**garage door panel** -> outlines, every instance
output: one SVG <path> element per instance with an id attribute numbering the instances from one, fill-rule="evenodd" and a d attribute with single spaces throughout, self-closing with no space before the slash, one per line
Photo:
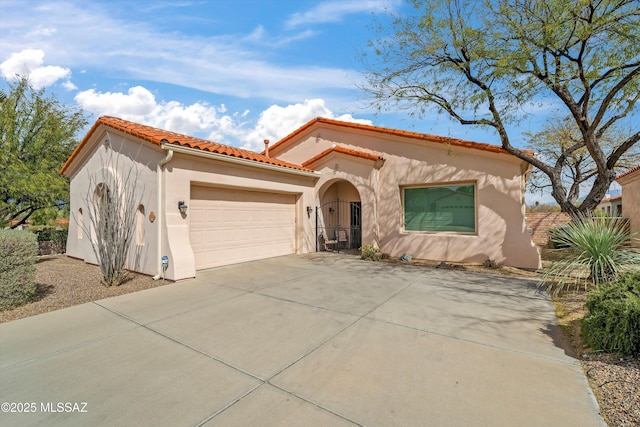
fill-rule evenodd
<path id="1" fill-rule="evenodd" d="M 295 195 L 200 187 L 194 186 L 192 190 L 190 213 L 190 235 L 196 263 L 196 269 L 200 269 L 294 253 L 295 249 Z"/>

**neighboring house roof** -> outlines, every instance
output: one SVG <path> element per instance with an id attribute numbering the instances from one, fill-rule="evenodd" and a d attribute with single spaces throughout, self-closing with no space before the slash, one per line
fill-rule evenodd
<path id="1" fill-rule="evenodd" d="M 621 178 L 623 178 L 632 174 L 636 172 L 640 171 L 640 165 L 638 165 L 617 176 L 615 179 L 618 180 Z"/>
<path id="2" fill-rule="evenodd" d="M 358 130 L 375 132 L 390 135 L 457 146 L 498 153 L 512 155 L 499 146 L 463 140 L 454 138 L 438 136 L 383 127 L 376 126 L 319 117 L 310 121 L 269 148 L 271 152 L 304 132 L 316 124 L 325 124 Z M 528 154 L 533 155 L 533 151 L 523 150 Z"/>
<path id="3" fill-rule="evenodd" d="M 9 223 L 10 226 L 13 226 L 21 222 L 19 221 L 21 220 L 10 220 Z M 28 220 L 26 221 L 25 221 L 24 225 L 32 225 L 33 223 L 34 222 Z"/>
<path id="4" fill-rule="evenodd" d="M 62 175 L 99 126 L 102 125 L 115 129 L 159 146 L 163 143 L 167 143 L 238 158 L 282 167 L 292 169 L 311 172 L 313 171 L 304 167 L 266 156 L 262 154 L 217 143 L 181 134 L 144 125 L 114 117 L 106 116 L 101 116 L 95 123 L 65 163 L 60 171 Z"/>
<path id="5" fill-rule="evenodd" d="M 605 203 L 613 202 L 617 200 L 622 199 L 622 195 L 619 195 L 611 197 L 601 200 L 600 204 Z"/>
<path id="6" fill-rule="evenodd" d="M 322 158 L 334 152 L 348 155 L 374 161 L 381 161 L 385 159 L 375 154 L 370 153 L 362 151 L 351 149 L 336 145 L 322 152 L 310 159 L 304 162 L 302 166 L 306 167 L 312 164 Z"/>

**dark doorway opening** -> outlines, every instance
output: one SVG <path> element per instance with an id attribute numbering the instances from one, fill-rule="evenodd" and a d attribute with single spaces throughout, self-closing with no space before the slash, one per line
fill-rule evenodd
<path id="1" fill-rule="evenodd" d="M 336 251 L 361 248 L 361 202 L 354 202 L 337 199 L 323 203 L 322 205 L 316 207 L 316 251 Z"/>

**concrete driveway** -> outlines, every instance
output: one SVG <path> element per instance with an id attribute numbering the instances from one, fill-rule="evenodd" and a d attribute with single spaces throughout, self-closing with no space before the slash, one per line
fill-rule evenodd
<path id="1" fill-rule="evenodd" d="M 354 257 L 330 254 L 312 254 L 277 258 L 202 271 L 196 279 L 104 300 L 0 325 L 0 400 L 3 404 L 0 425 L 139 426 L 531 426 L 604 426 L 579 362 L 554 343 L 556 321 L 552 303 L 525 280 L 405 265 L 365 262 Z"/>

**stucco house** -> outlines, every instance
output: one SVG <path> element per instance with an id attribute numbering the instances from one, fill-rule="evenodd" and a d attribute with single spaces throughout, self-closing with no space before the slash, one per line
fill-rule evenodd
<path id="1" fill-rule="evenodd" d="M 624 199 L 624 203 L 622 203 L 622 216 L 629 219 L 630 228 L 633 233 L 638 233 L 632 241 L 633 246 L 640 247 L 640 165 L 632 168 L 616 177 L 616 181 L 622 186 L 622 196 Z"/>
<path id="2" fill-rule="evenodd" d="M 314 119 L 273 145 L 266 143 L 264 153 L 252 152 L 111 117 L 100 116 L 60 171 L 71 180 L 71 211 L 67 255 L 95 262 L 86 226 L 88 206 L 97 189 L 89 188 L 90 176 L 104 170 L 104 153 L 117 152 L 122 160 L 107 171 L 118 178 L 135 165 L 139 177 L 131 190 L 143 194 L 136 221 L 136 236 L 128 268 L 157 277 L 162 271 L 161 257 L 169 258 L 165 276 L 173 281 L 196 276 L 198 270 L 256 259 L 324 250 L 343 250 L 371 243 L 395 258 L 407 253 L 415 258 L 454 262 L 482 262 L 489 259 L 514 267 L 539 269 L 540 257 L 525 226 L 524 195 L 528 165 L 497 146 L 443 137 L 321 118 Z"/>
<path id="3" fill-rule="evenodd" d="M 604 213 L 608 217 L 621 217 L 623 208 L 622 207 L 623 204 L 622 199 L 622 195 L 615 195 L 617 196 L 608 197 L 604 199 L 600 202 L 596 208 L 596 210 Z"/>

